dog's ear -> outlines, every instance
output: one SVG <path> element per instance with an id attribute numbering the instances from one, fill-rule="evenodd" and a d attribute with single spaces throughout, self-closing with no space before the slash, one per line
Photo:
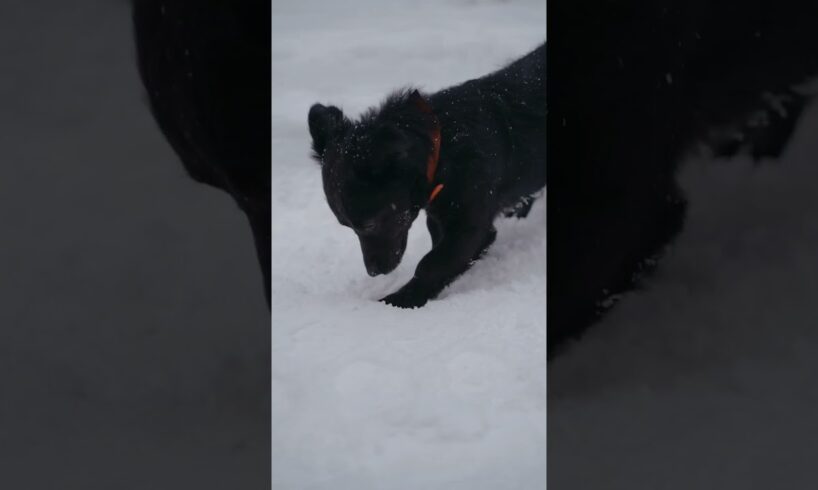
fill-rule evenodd
<path id="1" fill-rule="evenodd" d="M 430 104 L 425 98 L 419 91 L 415 89 L 409 96 L 409 100 L 411 104 L 422 112 L 426 114 L 434 114 Z"/>
<path id="2" fill-rule="evenodd" d="M 308 119 L 309 129 L 312 139 L 312 148 L 318 157 L 323 156 L 325 149 L 329 143 L 343 125 L 344 117 L 343 112 L 338 108 L 334 106 L 327 107 L 321 104 L 314 104 L 309 111 Z"/>
<path id="3" fill-rule="evenodd" d="M 408 101 L 415 111 L 418 111 L 421 115 L 421 119 L 425 121 L 430 136 L 437 134 L 439 138 L 440 125 L 439 121 L 429 101 L 417 90 L 414 90 L 409 94 Z"/>

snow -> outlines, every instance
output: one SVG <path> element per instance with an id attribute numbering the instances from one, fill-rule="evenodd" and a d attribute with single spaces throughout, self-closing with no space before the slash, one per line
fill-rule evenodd
<path id="1" fill-rule="evenodd" d="M 679 176 L 691 202 L 686 227 L 643 290 L 625 295 L 608 317 L 572 349 L 549 365 L 549 484 L 556 489 L 634 489 L 806 488 L 815 481 L 814 456 L 818 451 L 818 420 L 815 416 L 818 386 L 814 381 L 818 335 L 815 294 L 818 289 L 818 195 L 815 191 L 818 109 L 807 110 L 792 143 L 780 160 L 755 166 L 744 156 L 728 161 L 692 158 Z"/>
<path id="2" fill-rule="evenodd" d="M 388 276 L 367 277 L 355 234 L 337 224 L 324 199 L 318 165 L 310 159 L 306 114 L 312 102 L 334 103 L 352 117 L 379 101 L 392 89 L 412 84 L 431 91 L 488 73 L 536 47 L 545 37 L 545 4 L 542 0 L 497 2 L 360 0 L 335 3 L 312 1 L 273 5 L 273 85 L 272 444 L 273 489 L 531 489 L 545 486 L 545 198 L 538 200 L 527 220 L 498 219 L 498 238 L 488 255 L 426 307 L 414 311 L 392 308 L 376 301 L 405 283 L 431 245 L 422 214 L 410 232 L 409 245 L 400 267 Z"/>

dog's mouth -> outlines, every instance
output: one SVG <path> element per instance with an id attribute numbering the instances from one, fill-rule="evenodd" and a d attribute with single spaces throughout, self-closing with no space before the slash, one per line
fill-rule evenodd
<path id="1" fill-rule="evenodd" d="M 379 266 L 367 265 L 367 272 L 370 277 L 375 277 L 379 275 L 383 275 L 387 274 L 391 272 L 398 266 L 397 262 L 396 264 L 390 264 L 385 266 L 377 265 Z"/>
<path id="2" fill-rule="evenodd" d="M 368 274 L 373 277 L 392 272 L 400 263 L 406 248 L 408 233 L 403 233 L 396 237 L 359 236 L 364 263 Z"/>

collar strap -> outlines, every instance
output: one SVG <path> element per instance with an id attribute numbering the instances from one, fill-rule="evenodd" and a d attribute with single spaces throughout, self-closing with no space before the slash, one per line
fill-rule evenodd
<path id="1" fill-rule="evenodd" d="M 419 110 L 430 116 L 432 123 L 432 129 L 429 135 L 432 142 L 432 151 L 428 157 L 426 169 L 426 175 L 427 181 L 432 188 L 427 204 L 431 203 L 443 189 L 443 184 L 439 183 L 435 185 L 435 176 L 439 160 L 440 147 L 441 141 L 441 132 L 439 120 L 426 100 L 415 90 L 411 96 Z"/>
<path id="2" fill-rule="evenodd" d="M 429 197 L 427 203 L 431 203 L 437 196 L 443 188 L 443 184 L 439 183 L 434 185 L 434 180 L 435 175 L 439 159 L 440 144 L 441 138 L 439 125 L 437 123 L 432 133 L 431 137 L 433 145 L 433 148 L 427 162 L 427 170 L 426 174 L 428 183 L 434 186 Z"/>

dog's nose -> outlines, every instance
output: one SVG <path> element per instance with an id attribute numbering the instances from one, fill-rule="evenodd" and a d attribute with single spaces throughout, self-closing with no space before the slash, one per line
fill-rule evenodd
<path id="1" fill-rule="evenodd" d="M 377 261 L 371 260 L 365 262 L 365 265 L 368 275 L 372 277 L 383 274 L 384 269 Z"/>

